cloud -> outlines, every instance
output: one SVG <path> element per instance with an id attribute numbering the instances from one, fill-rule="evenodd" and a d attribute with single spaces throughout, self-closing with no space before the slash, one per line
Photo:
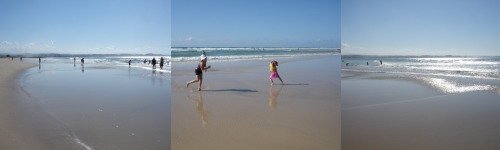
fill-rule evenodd
<path id="1" fill-rule="evenodd" d="M 341 42 L 341 47 L 344 48 L 349 48 L 352 47 L 348 44 L 344 42 Z"/>
<path id="2" fill-rule="evenodd" d="M 54 43 L 55 42 L 51 40 L 50 42 L 46 43 L 37 43 L 33 42 L 25 43 L 21 43 L 13 41 L 4 41 L 0 42 L 0 52 L 5 53 L 38 53 L 51 52 L 56 49 L 56 47 Z"/>
<path id="3" fill-rule="evenodd" d="M 113 45 L 110 45 L 108 46 L 99 47 L 89 48 L 83 51 L 87 52 L 85 53 L 100 54 L 106 54 L 121 53 L 140 54 L 154 53 L 157 54 L 170 54 L 170 47 L 166 47 L 148 46 L 143 46 L 127 48 L 124 48 Z"/>

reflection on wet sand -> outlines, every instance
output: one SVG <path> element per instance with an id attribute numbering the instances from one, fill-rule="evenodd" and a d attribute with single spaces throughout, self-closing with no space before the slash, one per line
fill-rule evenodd
<path id="1" fill-rule="evenodd" d="M 81 66 L 81 70 L 83 74 L 84 72 L 84 64 L 82 63 Z"/>
<path id="2" fill-rule="evenodd" d="M 280 93 L 283 88 L 283 86 L 280 86 L 278 90 L 273 90 L 273 87 L 275 86 L 270 86 L 269 89 L 269 95 L 268 102 L 269 106 L 273 111 L 276 107 L 277 103 L 277 97 L 278 97 Z"/>
<path id="3" fill-rule="evenodd" d="M 199 115 L 201 116 L 202 126 L 205 127 L 208 121 L 207 120 L 208 116 L 208 112 L 204 109 L 204 103 L 203 98 L 201 92 L 196 92 L 198 96 L 198 98 L 192 98 L 192 95 L 188 95 L 187 99 L 189 100 L 193 100 L 196 104 L 196 109 Z"/>

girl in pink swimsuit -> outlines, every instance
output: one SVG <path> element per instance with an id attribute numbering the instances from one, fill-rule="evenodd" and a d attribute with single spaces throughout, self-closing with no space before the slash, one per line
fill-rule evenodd
<path id="1" fill-rule="evenodd" d="M 274 84 L 273 80 L 274 78 L 278 78 L 281 82 L 282 85 L 283 83 L 283 82 L 281 78 L 278 73 L 277 69 L 278 63 L 278 62 L 274 60 L 269 64 L 269 68 L 270 74 L 269 79 L 271 83 L 272 86 Z"/>

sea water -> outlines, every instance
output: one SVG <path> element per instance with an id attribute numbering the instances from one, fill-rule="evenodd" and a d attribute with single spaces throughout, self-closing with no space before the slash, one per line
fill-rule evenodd
<path id="1" fill-rule="evenodd" d="M 224 61 L 247 60 L 261 59 L 278 58 L 286 58 L 304 56 L 331 55 L 340 53 L 340 49 L 336 48 L 318 48 L 284 47 L 268 47 L 270 48 L 262 47 L 176 47 L 172 49 L 172 61 L 182 62 L 187 61 L 195 61 L 200 59 L 201 51 L 205 51 L 208 58 L 210 58 L 210 61 Z"/>
<path id="2" fill-rule="evenodd" d="M 342 71 L 347 71 L 384 74 L 415 79 L 421 82 L 436 88 L 441 91 L 447 93 L 460 93 L 474 91 L 492 91 L 498 93 L 498 88 L 500 85 L 500 56 L 374 56 L 352 55 L 342 56 Z"/>

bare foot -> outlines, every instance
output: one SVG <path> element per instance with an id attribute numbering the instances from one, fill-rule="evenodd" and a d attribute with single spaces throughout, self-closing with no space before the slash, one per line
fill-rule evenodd
<path id="1" fill-rule="evenodd" d="M 201 88 L 198 88 L 198 91 L 201 91 Z"/>

